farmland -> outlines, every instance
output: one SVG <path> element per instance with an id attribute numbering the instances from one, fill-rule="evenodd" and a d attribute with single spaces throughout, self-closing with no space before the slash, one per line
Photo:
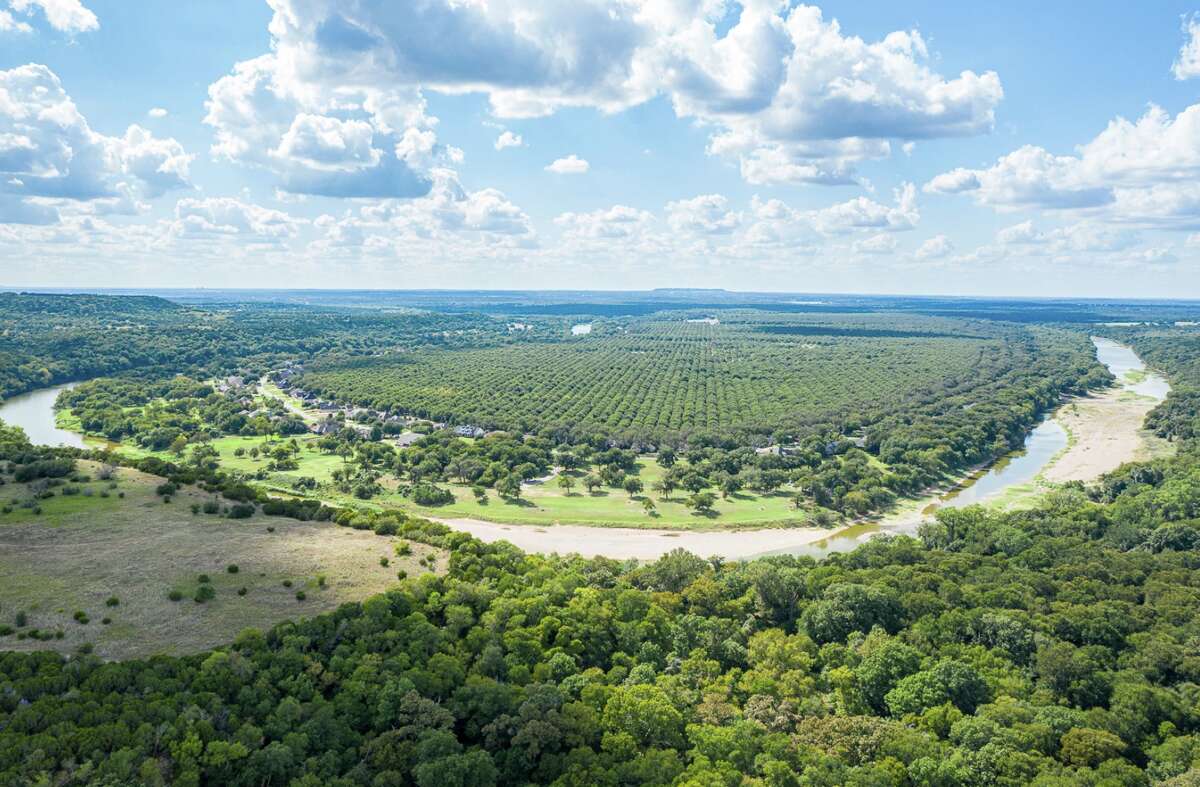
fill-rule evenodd
<path id="1" fill-rule="evenodd" d="M 889 315 L 835 316 L 818 323 L 741 311 L 721 318 L 720 323 L 691 321 L 676 316 L 600 324 L 593 333 L 565 343 L 519 345 L 438 353 L 423 352 L 317 363 L 303 381 L 308 388 L 358 404 L 395 409 L 434 419 L 527 431 L 557 425 L 661 438 L 673 434 L 734 431 L 761 434 L 869 419 L 944 395 L 979 387 L 1030 362 L 1035 349 L 1027 344 L 1031 334 L 957 320 Z"/>

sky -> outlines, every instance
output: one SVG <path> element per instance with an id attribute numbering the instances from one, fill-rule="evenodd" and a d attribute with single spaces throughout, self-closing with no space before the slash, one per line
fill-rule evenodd
<path id="1" fill-rule="evenodd" d="M 601 289 L 708 287 L 761 291 L 1095 297 L 1200 298 L 1200 2 L 976 3 L 849 1 L 811 6 L 776 0 L 223 0 L 179 4 L 131 0 L 0 0 L 0 287 L 173 287 Z"/>

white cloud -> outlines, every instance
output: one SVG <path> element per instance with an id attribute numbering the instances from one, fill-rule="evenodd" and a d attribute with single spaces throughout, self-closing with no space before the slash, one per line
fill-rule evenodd
<path id="1" fill-rule="evenodd" d="M 861 254 L 887 254 L 894 253 L 898 244 L 895 235 L 881 233 L 859 241 L 856 241 L 853 245 L 853 250 Z"/>
<path id="2" fill-rule="evenodd" d="M 1184 80 L 1200 76 L 1200 19 L 1195 15 L 1183 19 L 1183 32 L 1187 35 L 1187 39 L 1182 47 L 1172 67 L 1172 72 L 1177 80 Z"/>
<path id="3" fill-rule="evenodd" d="M 921 219 L 916 200 L 916 189 L 911 183 L 905 183 L 895 191 L 895 205 L 890 207 L 861 196 L 811 213 L 816 230 L 826 234 L 838 234 L 858 230 L 877 230 L 900 231 L 913 229 Z"/>
<path id="4" fill-rule="evenodd" d="M 981 185 L 979 177 L 975 172 L 961 168 L 957 168 L 948 172 L 937 175 L 922 188 L 926 193 L 959 193 L 979 189 Z"/>
<path id="5" fill-rule="evenodd" d="M 31 16 L 35 9 L 40 9 L 45 16 L 47 23 L 57 31 L 68 33 L 88 32 L 100 28 L 97 16 L 78 0 L 9 0 L 9 4 L 13 11 Z"/>
<path id="6" fill-rule="evenodd" d="M 175 219 L 171 226 L 172 235 L 180 239 L 195 240 L 231 239 L 269 243 L 279 243 L 294 236 L 303 222 L 283 212 L 248 203 L 233 198 L 222 197 L 218 198 L 193 199 L 189 198 L 179 200 L 175 209 Z"/>
<path id="7" fill-rule="evenodd" d="M 524 146 L 524 142 L 521 135 L 505 130 L 499 135 L 494 144 L 495 150 L 499 151 L 507 148 L 520 147 Z"/>
<path id="8" fill-rule="evenodd" d="M 217 132 L 215 152 L 255 164 L 255 150 L 276 149 L 279 137 L 299 111 L 346 119 L 348 113 L 363 112 L 381 133 L 399 133 L 408 127 L 432 130 L 434 119 L 425 117 L 423 91 L 485 93 L 497 118 L 545 116 L 565 107 L 589 107 L 612 113 L 666 95 L 678 116 L 693 119 L 713 130 L 708 152 L 737 160 L 746 179 L 755 183 L 795 182 L 844 183 L 854 181 L 856 162 L 891 155 L 891 142 L 987 133 L 1003 93 L 997 74 L 968 71 L 946 78 L 932 70 L 926 40 L 916 31 L 895 31 L 872 43 L 846 34 L 815 7 L 763 0 L 735 5 L 715 0 L 578 0 L 529 4 L 514 1 L 394 3 L 381 0 L 275 0 L 271 25 L 272 53 L 241 64 L 210 88 L 209 122 Z M 448 48 L 447 41 L 470 43 Z"/>
<path id="9" fill-rule="evenodd" d="M 167 109 L 159 107 L 155 107 L 150 109 L 147 114 L 150 117 L 154 119 L 160 119 L 165 117 L 169 114 Z"/>
<path id="10" fill-rule="evenodd" d="M 0 72 L 0 194 L 8 194 L 6 215 L 48 217 L 45 210 L 29 207 L 33 199 L 92 201 L 132 205 L 131 189 L 135 187 L 146 197 L 156 197 L 169 190 L 190 188 L 189 169 L 192 158 L 175 139 L 159 139 L 138 125 L 131 125 L 122 137 L 109 137 L 93 131 L 62 86 L 57 77 L 47 66 L 31 64 Z M 13 200 L 23 200 L 27 207 L 19 211 L 13 207 Z"/>
<path id="11" fill-rule="evenodd" d="M 570 154 L 568 157 L 557 159 L 545 167 L 545 170 L 552 173 L 562 175 L 575 175 L 586 174 L 590 168 L 588 161 L 580 158 L 574 154 Z"/>
<path id="12" fill-rule="evenodd" d="M 1084 211 L 1118 222 L 1136 222 L 1167 227 L 1188 228 L 1200 222 L 1200 195 L 1193 184 L 1200 175 L 1200 104 L 1195 104 L 1173 117 L 1155 105 L 1135 122 L 1118 117 L 1091 141 L 1077 147 L 1073 155 L 1054 155 L 1040 147 L 1027 145 L 999 158 L 993 166 L 985 169 L 957 169 L 934 178 L 925 187 L 927 192 L 970 193 L 978 203 L 1002 210 L 1029 208 Z"/>
<path id="13" fill-rule="evenodd" d="M 32 27 L 26 23 L 15 19 L 9 11 L 5 10 L 0 10 L 0 32 L 13 32 L 27 34 L 32 32 Z"/>
<path id="14" fill-rule="evenodd" d="M 555 224 L 571 235 L 584 238 L 612 240 L 630 238 L 640 234 L 649 228 L 654 222 L 654 217 L 650 212 L 622 205 L 615 205 L 611 208 L 583 213 L 567 212 L 555 218 Z"/>
<path id="15" fill-rule="evenodd" d="M 1031 219 L 1002 229 L 996 233 L 996 242 L 1003 245 L 1021 245 L 1040 244 L 1046 240 L 1046 236 L 1035 228 Z"/>
<path id="16" fill-rule="evenodd" d="M 702 235 L 726 235 L 732 233 L 741 223 L 740 215 L 730 210 L 727 198 L 719 194 L 707 194 L 684 200 L 670 202 L 666 207 L 668 224 L 677 231 Z"/>
<path id="17" fill-rule="evenodd" d="M 955 248 L 954 244 L 942 233 L 926 240 L 919 246 L 914 255 L 917 259 L 924 260 L 931 260 L 945 258 L 954 252 Z"/>
<path id="18" fill-rule="evenodd" d="M 214 156 L 248 166 L 265 168 L 278 175 L 280 188 L 295 193 L 342 197 L 415 197 L 427 194 L 432 184 L 429 170 L 440 161 L 461 158 L 460 151 L 437 145 L 431 119 L 424 116 L 424 102 L 416 90 L 356 84 L 348 75 L 325 75 L 327 82 L 299 74 L 294 60 L 273 54 L 238 63 L 232 73 L 210 85 L 204 122 L 215 129 Z"/>

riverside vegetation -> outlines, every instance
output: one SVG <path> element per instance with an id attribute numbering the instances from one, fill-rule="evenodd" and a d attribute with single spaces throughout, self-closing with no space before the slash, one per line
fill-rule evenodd
<path id="1" fill-rule="evenodd" d="M 1194 784 L 1200 776 L 1200 552 L 1199 333 L 1162 324 L 1111 331 L 1172 380 L 1172 392 L 1146 424 L 1179 447 L 1175 456 L 1123 467 L 1091 486 L 1068 484 L 1023 512 L 943 509 L 913 537 L 884 537 L 822 560 L 784 556 L 732 563 L 677 551 L 653 563 L 530 555 L 504 543 L 488 544 L 350 492 L 341 505 L 271 497 L 263 483 L 191 447 L 170 459 L 33 447 L 11 430 L 0 443 L 6 488 L 32 508 L 62 494 L 84 463 L 106 459 L 163 477 L 163 498 L 195 489 L 218 500 L 218 511 L 248 505 L 254 528 L 274 518 L 330 521 L 447 554 L 436 572 L 411 573 L 384 593 L 313 617 L 241 633 L 222 648 L 189 655 L 106 662 L 88 650 L 0 654 L 0 779 L 16 784 L 479 785 L 504 784 L 1020 785 Z M 211 428 L 211 439 L 264 440 L 253 423 L 221 423 L 192 400 L 209 401 L 198 367 L 187 368 L 196 377 L 166 389 L 144 376 L 128 401 L 133 441 L 161 427 L 174 401 L 187 401 L 185 439 Z M 589 443 L 510 434 L 462 444 L 501 444 L 537 469 Z M 831 456 L 879 463 L 882 443 L 871 443 L 871 424 L 855 424 Z M 676 457 L 686 468 L 741 449 L 689 444 Z M 997 383 L 995 397 L 1034 418 L 1037 401 Z M 1074 363 L 1067 384 L 1084 387 L 1105 377 L 1088 363 Z M 422 461 L 456 443 L 436 433 L 414 446 Z M 29 616 L 9 609 L 4 637 L 29 636 Z M 1034 326 L 1061 340 L 1070 359 L 1084 331 Z M 927 416 L 884 414 L 880 420 L 939 422 L 936 407 Z M 956 402 L 941 409 L 954 414 L 978 409 Z M 286 462 L 296 454 L 289 447 L 268 461 Z M 294 438 L 272 435 L 277 448 Z M 353 450 L 374 451 L 368 438 Z"/>

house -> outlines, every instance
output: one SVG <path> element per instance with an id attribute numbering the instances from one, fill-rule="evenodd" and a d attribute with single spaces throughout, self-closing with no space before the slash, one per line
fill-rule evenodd
<path id="1" fill-rule="evenodd" d="M 478 427 L 471 425 L 462 425 L 455 428 L 455 434 L 461 437 L 478 438 L 482 438 L 485 434 L 484 430 Z"/>
<path id="2" fill-rule="evenodd" d="M 426 436 L 415 432 L 405 432 L 395 437 L 395 444 L 397 447 L 404 448 L 410 447 Z"/>
<path id="3" fill-rule="evenodd" d="M 315 435 L 323 435 L 334 434 L 338 432 L 340 428 L 338 422 L 331 420 L 325 420 L 311 426 L 310 429 Z"/>

